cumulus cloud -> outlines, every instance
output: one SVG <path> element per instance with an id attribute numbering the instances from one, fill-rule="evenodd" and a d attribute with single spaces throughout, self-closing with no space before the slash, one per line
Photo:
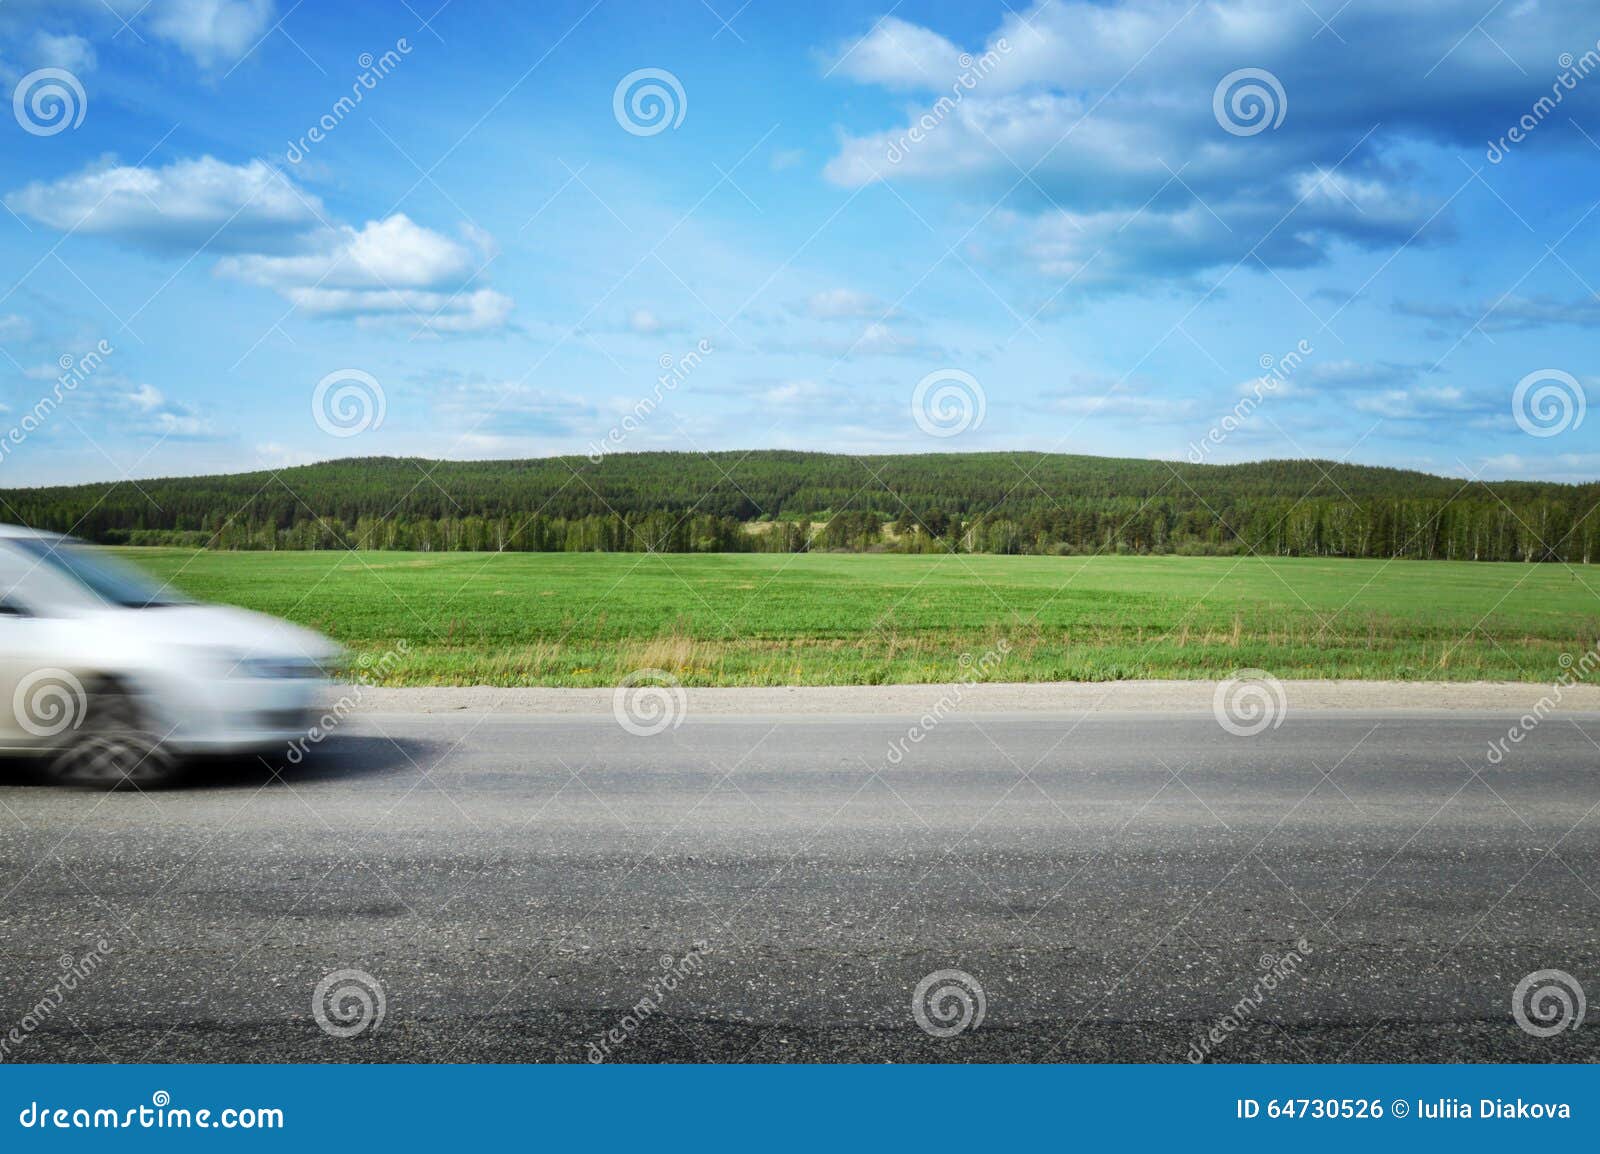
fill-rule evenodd
<path id="1" fill-rule="evenodd" d="M 317 234 L 319 245 L 314 251 L 289 255 L 246 254 L 225 259 L 218 266 L 221 272 L 285 290 L 312 284 L 332 290 L 369 288 L 406 289 L 426 287 L 449 281 L 465 281 L 474 271 L 473 255 L 469 247 L 419 225 L 402 212 L 380 221 L 368 221 L 360 230 L 345 225 Z"/>
<path id="2" fill-rule="evenodd" d="M 432 333 L 462 333 L 499 329 L 509 321 L 512 299 L 475 281 L 494 254 L 492 237 L 468 225 L 458 240 L 418 224 L 402 212 L 356 227 L 329 220 L 319 199 L 296 186 L 289 176 L 257 159 L 238 166 L 205 156 L 151 168 L 106 162 L 53 182 L 36 182 L 4 197 L 8 208 L 61 231 L 100 236 L 159 255 L 187 255 L 203 250 L 220 253 L 218 273 L 274 290 L 310 315 L 353 318 L 364 323 L 407 322 Z"/>
<path id="3" fill-rule="evenodd" d="M 108 159 L 71 176 L 48 182 L 35 182 L 4 196 L 10 210 L 61 231 L 105 236 L 133 246 L 169 254 L 207 248 L 216 251 L 259 251 L 295 245 L 302 230 L 317 223 L 323 209 L 318 199 L 294 187 L 286 175 L 258 160 L 234 166 L 207 155 L 159 167 L 125 166 Z"/>
<path id="4" fill-rule="evenodd" d="M 890 15 L 878 21 L 868 35 L 840 47 L 831 70 L 856 80 L 902 89 L 926 89 L 947 84 L 958 72 L 961 49 L 938 33 Z"/>
<path id="5" fill-rule="evenodd" d="M 1585 7 L 1576 0 L 1553 0 L 1488 12 L 1469 0 L 1443 0 L 1423 5 L 1349 5 L 1333 18 L 1334 36 L 1308 8 L 1263 0 L 1193 6 L 1188 0 L 1129 0 L 1108 4 L 1054 0 L 1008 16 L 964 60 L 958 46 L 936 31 L 887 18 L 838 54 L 833 74 L 913 96 L 903 116 L 882 131 L 847 134 L 824 171 L 829 180 L 851 188 L 884 180 L 944 185 L 952 194 L 1005 205 L 989 225 L 1011 222 L 1013 249 L 1052 278 L 1076 276 L 1081 287 L 1127 287 L 1158 278 L 1180 279 L 1241 261 L 1302 268 L 1325 261 L 1337 243 L 1369 247 L 1436 243 L 1452 235 L 1446 195 L 1421 185 L 1408 158 L 1419 143 L 1476 148 L 1501 134 L 1539 92 L 1526 70 L 1570 50 Z M 1283 122 L 1247 136 L 1227 132 L 1213 110 L 1213 94 L 1224 77 L 1246 66 L 1267 70 L 1282 84 Z M 1577 86 L 1562 109 L 1575 115 L 1600 105 L 1600 91 Z M 1577 134 L 1552 133 L 1538 147 L 1588 147 Z"/>

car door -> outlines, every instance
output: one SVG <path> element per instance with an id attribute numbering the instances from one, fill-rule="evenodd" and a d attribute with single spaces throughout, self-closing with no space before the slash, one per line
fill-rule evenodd
<path id="1" fill-rule="evenodd" d="M 52 744 L 57 726 L 72 719 L 57 710 L 73 711 L 79 706 L 74 677 L 60 669 L 60 622 L 41 614 L 38 595 L 29 596 L 28 588 L 35 563 L 0 538 L 0 748 L 29 748 Z"/>

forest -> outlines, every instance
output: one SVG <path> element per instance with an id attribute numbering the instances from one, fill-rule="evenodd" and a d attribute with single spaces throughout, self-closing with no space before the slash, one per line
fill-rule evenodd
<path id="1" fill-rule="evenodd" d="M 415 458 L 357 458 L 251 473 L 0 490 L 0 518 L 108 544 L 171 545 L 231 550 L 366 549 L 432 551 L 629 552 L 790 552 L 819 550 L 1020 554 L 1152 554 L 1346 557 L 1590 563 L 1600 557 L 1600 484 L 1469 481 L 1389 468 L 1304 459 L 1221 465 L 1039 453 L 986 453 L 865 456 L 777 451 L 637 454 L 493 461 L 438 461 Z"/>

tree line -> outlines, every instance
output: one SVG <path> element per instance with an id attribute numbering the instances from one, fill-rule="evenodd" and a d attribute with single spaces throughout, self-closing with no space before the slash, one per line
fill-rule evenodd
<path id="1" fill-rule="evenodd" d="M 1312 461 L 1275 461 L 1226 466 L 1047 454 L 937 454 L 867 457 L 766 451 L 746 454 L 612 454 L 595 463 L 581 457 L 489 462 L 441 462 L 404 458 L 351 459 L 271 472 L 0 491 L 0 516 L 108 544 L 173 545 L 239 550 L 373 549 L 430 551 L 781 552 L 824 550 L 1041 554 L 1108 553 L 1245 554 L 1589 563 L 1600 558 L 1600 486 L 1525 482 L 1467 482 L 1402 470 Z"/>

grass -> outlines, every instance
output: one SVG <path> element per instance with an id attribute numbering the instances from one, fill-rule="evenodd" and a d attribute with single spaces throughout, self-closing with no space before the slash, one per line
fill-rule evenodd
<path id="1" fill-rule="evenodd" d="M 1600 637 L 1600 572 L 1555 565 L 1255 558 L 806 555 L 239 553 L 127 548 L 124 555 L 194 596 L 273 613 L 324 631 L 374 662 L 405 639 L 408 653 L 388 666 L 387 684 L 607 686 L 639 668 L 667 669 L 687 685 L 938 683 L 962 677 L 1003 636 L 1011 646 L 986 679 L 1012 681 L 1217 677 L 1243 667 L 1260 667 L 1281 678 L 1332 678 L 1554 681 L 1563 652 L 1578 656 Z"/>

